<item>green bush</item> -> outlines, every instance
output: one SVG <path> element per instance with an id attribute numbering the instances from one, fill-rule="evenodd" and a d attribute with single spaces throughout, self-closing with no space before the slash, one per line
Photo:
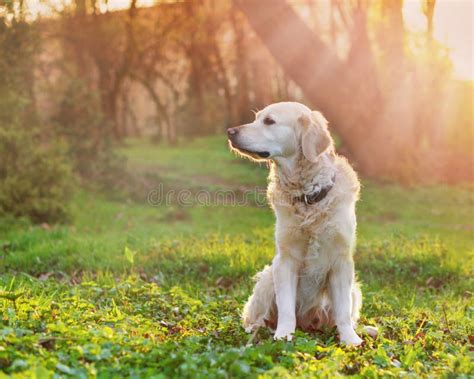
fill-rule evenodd
<path id="1" fill-rule="evenodd" d="M 37 132 L 24 130 L 20 127 L 12 127 L 8 128 L 0 125 L 0 217 L 10 215 L 17 217 L 27 217 L 34 222 L 45 222 L 52 223 L 66 221 L 68 214 L 68 201 L 72 186 L 72 179 L 69 166 L 60 147 L 54 144 L 43 144 Z"/>
<path id="2" fill-rule="evenodd" d="M 71 185 L 70 169 L 64 154 L 50 128 L 42 127 L 35 108 L 34 85 L 34 72 L 36 57 L 40 44 L 38 33 L 32 25 L 16 17 L 11 8 L 9 17 L 0 17 L 0 51 L 7 51 L 9 54 L 0 54 L 0 217 L 7 219 L 11 217 L 25 217 L 34 222 L 46 222 L 50 223 L 66 221 L 68 213 L 68 201 Z"/>

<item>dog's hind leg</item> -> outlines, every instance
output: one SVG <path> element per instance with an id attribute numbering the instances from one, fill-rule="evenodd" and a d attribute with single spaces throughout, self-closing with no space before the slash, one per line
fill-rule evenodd
<path id="1" fill-rule="evenodd" d="M 254 288 L 253 293 L 248 300 L 244 308 L 242 318 L 243 326 L 247 332 L 251 332 L 263 326 L 267 325 L 274 329 L 276 325 L 277 316 L 276 311 L 275 294 L 273 281 L 272 266 L 266 266 L 262 271 L 255 276 L 256 284 Z"/>

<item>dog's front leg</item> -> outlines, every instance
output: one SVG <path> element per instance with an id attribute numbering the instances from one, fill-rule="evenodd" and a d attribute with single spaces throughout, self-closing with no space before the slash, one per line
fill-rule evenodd
<path id="1" fill-rule="evenodd" d="M 334 313 L 335 322 L 339 333 L 340 341 L 349 345 L 359 345 L 364 341 L 355 333 L 351 317 L 352 303 L 352 289 L 354 278 L 354 265 L 351 257 L 339 257 L 332 268 L 329 279 L 329 285 L 330 295 Z"/>
<path id="2" fill-rule="evenodd" d="M 279 253 L 274 259 L 272 264 L 276 301 L 278 312 L 278 321 L 274 339 L 284 339 L 291 340 L 296 327 L 296 317 L 295 313 L 296 305 L 296 298 L 299 264 L 297 260 L 290 255 Z"/>

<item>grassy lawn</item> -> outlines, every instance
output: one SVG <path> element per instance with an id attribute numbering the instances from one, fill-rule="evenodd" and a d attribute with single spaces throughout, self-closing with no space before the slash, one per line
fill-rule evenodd
<path id="1" fill-rule="evenodd" d="M 365 182 L 358 209 L 359 231 L 355 261 L 364 296 L 361 324 L 378 326 L 381 332 L 375 340 L 366 335 L 363 347 L 353 348 L 339 346 L 334 329 L 312 334 L 297 332 L 294 342 L 274 342 L 269 331 L 260 330 L 252 345 L 241 327 L 239 317 L 242 307 L 252 288 L 252 276 L 271 260 L 273 255 L 273 216 L 268 207 L 260 207 L 252 197 L 246 206 L 202 205 L 152 205 L 147 201 L 150 191 L 164 185 L 165 189 L 190 189 L 195 193 L 205 190 L 212 194 L 222 188 L 235 190 L 239 194 L 257 187 L 263 189 L 266 183 L 266 169 L 234 157 L 220 138 L 204 138 L 176 148 L 131 141 L 122 149 L 133 178 L 121 193 L 99 193 L 78 189 L 73 198 L 71 224 L 66 226 L 31 225 L 23 221 L 0 221 L 0 311 L 2 316 L 0 334 L 0 377 L 147 377 L 222 378 L 235 377 L 333 377 L 337 375 L 351 375 L 367 377 L 417 376 L 432 377 L 468 377 L 474 375 L 469 355 L 469 342 L 473 340 L 472 303 L 473 231 L 474 198 L 472 185 L 455 187 L 435 186 L 411 188 Z"/>

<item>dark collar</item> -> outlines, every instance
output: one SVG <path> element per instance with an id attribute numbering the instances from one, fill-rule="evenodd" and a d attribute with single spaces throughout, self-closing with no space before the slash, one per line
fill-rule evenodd
<path id="1" fill-rule="evenodd" d="M 311 205 L 317 203 L 321 201 L 326 197 L 329 192 L 333 187 L 335 182 L 336 175 L 334 174 L 332 178 L 332 182 L 330 185 L 323 187 L 316 191 L 312 193 L 308 194 L 304 194 L 300 196 L 293 199 L 295 204 L 297 202 L 302 202 L 306 204 L 307 205 Z"/>

